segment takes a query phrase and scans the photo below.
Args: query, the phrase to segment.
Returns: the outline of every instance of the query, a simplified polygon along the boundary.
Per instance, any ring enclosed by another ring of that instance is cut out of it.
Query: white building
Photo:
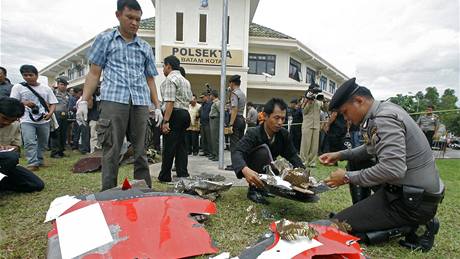
[[[260,0],[230,0],[229,4],[228,19],[229,23],[227,63],[227,77],[236,74],[241,75],[242,83],[242,90],[246,92],[249,100],[257,104],[262,104],[272,97],[281,97],[288,101],[292,98],[302,96],[309,84],[312,73],[315,77],[317,82],[323,89],[326,97],[330,98],[337,86],[341,85],[348,77],[296,39],[271,29],[251,22]],[[209,83],[214,89],[219,89],[220,83],[220,56],[223,0],[152,0],[155,7],[155,17],[142,20],[138,35],[152,45],[155,54],[157,67],[160,74],[156,79],[158,86],[165,77],[161,74],[163,57],[173,54],[179,58],[187,73],[187,77],[191,82],[193,92],[198,95],[205,90],[205,84]],[[70,86],[76,86],[83,85],[85,76],[88,71],[89,66],[86,54],[94,39],[94,37],[61,58],[57,60],[40,71],[40,75],[48,77],[49,84],[54,85],[56,76],[65,75],[70,79]]]

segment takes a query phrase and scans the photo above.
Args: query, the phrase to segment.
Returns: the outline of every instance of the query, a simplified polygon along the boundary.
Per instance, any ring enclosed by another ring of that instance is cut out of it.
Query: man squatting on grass
[[[444,185],[439,175],[430,146],[422,131],[408,113],[400,107],[390,102],[375,101],[369,89],[355,83],[354,77],[339,87],[331,100],[329,109],[341,113],[355,125],[360,125],[361,132],[365,143],[358,147],[337,152],[322,154],[319,159],[322,164],[331,165],[340,160],[361,161],[374,157],[378,163],[364,169],[347,171],[340,169],[333,172],[325,181],[330,187],[337,187],[346,184],[351,184],[366,187],[371,186],[378,187],[374,194],[358,202],[335,215],[335,219],[346,222],[352,226],[352,233],[371,244],[386,241],[393,236],[406,235],[405,240],[401,240],[400,244],[411,249],[419,249],[425,252],[432,248],[435,236],[439,229],[439,222],[435,217],[438,206],[444,196]],[[417,236],[416,231],[419,225],[426,225],[426,232],[421,236]]]
[[[7,176],[0,180],[0,191],[32,192],[37,191],[41,191],[44,187],[43,181],[32,172],[18,165],[19,161],[19,155],[21,143],[21,139],[20,126],[18,120],[23,116],[25,109],[24,105],[18,100],[14,98],[4,97],[0,97],[0,173]]]
[[[162,117],[154,77],[158,74],[155,65],[154,57],[151,46],[137,35],[142,12],[140,5],[136,0],[118,0],[116,16],[119,21],[119,27],[107,32],[104,32],[97,36],[88,54],[88,59],[92,65],[85,81],[83,95],[77,105],[77,120],[87,122],[88,106],[88,101],[96,90],[102,71],[104,71],[101,89],[100,117],[97,123],[97,135],[103,150],[102,167],[102,190],[106,190],[116,186],[119,166],[119,154],[125,136],[127,135],[134,149],[134,179],[145,180],[146,184],[151,187],[151,181],[146,154],[144,149],[149,107],[153,101],[155,108],[155,119],[159,127]]]

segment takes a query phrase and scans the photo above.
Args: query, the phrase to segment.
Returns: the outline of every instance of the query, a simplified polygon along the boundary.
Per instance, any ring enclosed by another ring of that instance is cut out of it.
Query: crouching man
[[[372,244],[387,241],[392,237],[406,236],[406,240],[401,240],[399,244],[412,249],[419,249],[425,252],[430,250],[433,245],[434,239],[439,229],[439,222],[435,217],[438,205],[444,197],[444,185],[440,178],[429,143],[420,129],[412,118],[400,107],[389,102],[376,101],[367,87],[357,85],[354,78],[344,83],[336,92],[332,98],[329,109],[340,112],[355,125],[359,125],[364,140],[364,144],[356,148],[320,155],[320,163],[330,166],[340,160],[364,160],[374,156],[377,163],[371,167],[359,170],[349,171],[339,169],[332,173],[325,181],[331,188],[346,184],[358,185],[363,187],[382,186],[371,196],[338,213],[333,217],[340,221],[344,221],[351,225],[353,233],[366,242]],[[417,236],[415,232],[419,225],[426,225],[426,232],[421,236]]]
[[[289,132],[283,126],[286,116],[287,104],[281,99],[277,98],[273,98],[265,104],[264,109],[265,121],[260,125],[248,129],[246,133],[233,150],[231,156],[233,168],[238,178],[244,177],[249,185],[247,197],[254,202],[259,203],[268,204],[268,201],[263,197],[268,195],[263,188],[264,184],[259,177],[259,173],[264,173],[264,167],[270,163],[276,157],[281,156],[288,160],[295,168],[300,167],[305,168],[292,142]]]
[[[23,116],[25,109],[23,104],[17,99],[6,97],[1,97],[0,100],[0,174],[7,175],[0,180],[0,191],[32,192],[37,191],[41,191],[44,187],[43,181],[30,171],[18,165],[19,161],[19,154],[21,142],[20,126],[19,125],[18,119]]]

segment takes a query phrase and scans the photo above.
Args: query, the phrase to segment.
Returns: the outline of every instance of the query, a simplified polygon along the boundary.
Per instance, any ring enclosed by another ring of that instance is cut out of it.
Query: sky
[[[453,88],[460,100],[460,0],[318,0],[261,0],[253,22],[269,27],[296,38],[348,76],[357,78],[358,84],[369,87],[377,99],[385,99],[400,93],[405,94],[422,91],[429,86],[436,86],[441,95],[446,88]],[[114,14],[116,7],[116,0],[0,0],[0,64],[8,69],[8,77],[14,82],[21,80],[18,70],[20,65],[25,63],[34,64],[40,69],[56,60],[104,30],[118,24]],[[151,0],[139,0],[144,12],[143,18],[154,17],[154,8]]]

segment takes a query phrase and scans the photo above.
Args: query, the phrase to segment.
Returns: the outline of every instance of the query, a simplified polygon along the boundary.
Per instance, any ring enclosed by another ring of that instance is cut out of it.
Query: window
[[[205,14],[200,14],[199,37],[199,42],[206,42],[206,38],[207,22],[207,15]]]
[[[330,93],[335,93],[336,89],[336,84],[335,82],[330,80],[329,83],[329,89]]]
[[[176,13],[176,41],[183,41],[183,13],[178,13],[180,12]]]
[[[321,76],[320,81],[320,86],[321,90],[326,91],[327,89],[327,78],[325,76]]]
[[[250,53],[248,58],[249,74],[256,74],[261,75],[262,73],[266,73],[271,75],[275,75],[275,71],[276,57],[275,55],[257,54],[252,54]]]
[[[73,80],[74,78],[74,74],[72,69],[68,69],[67,73],[68,75],[69,80]]]
[[[314,81],[316,78],[316,71],[315,71],[312,69],[307,67],[307,75],[306,82],[307,84],[311,84],[312,82],[312,77]]]
[[[289,71],[289,77],[295,80],[300,82],[302,80],[301,63],[292,58],[290,58]]]
[[[227,44],[229,44],[229,35],[230,35],[229,31],[230,27],[230,18],[228,15],[227,20],[227,37],[226,35],[227,39]]]

